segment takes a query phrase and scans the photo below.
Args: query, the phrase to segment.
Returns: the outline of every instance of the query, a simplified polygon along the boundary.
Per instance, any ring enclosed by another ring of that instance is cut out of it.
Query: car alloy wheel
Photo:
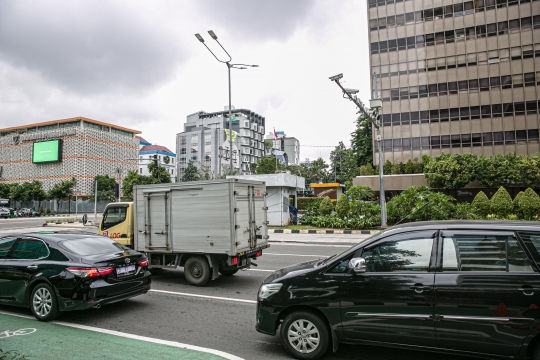
[[[310,353],[316,350],[319,345],[320,339],[320,335],[319,331],[315,325],[309,321],[304,319],[300,319],[295,321],[289,326],[288,331],[288,340],[292,347],[297,351],[306,354]]]
[[[52,295],[47,288],[41,286],[34,294],[32,301],[32,305],[36,314],[42,317],[46,317],[51,311],[53,304]]]

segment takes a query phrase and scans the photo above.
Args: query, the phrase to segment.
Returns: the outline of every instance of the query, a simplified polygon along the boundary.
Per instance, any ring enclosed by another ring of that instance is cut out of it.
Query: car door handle
[[[425,286],[421,284],[417,284],[409,287],[412,291],[413,290],[418,293],[422,293],[423,291],[427,291],[431,290],[431,287],[429,286]]]
[[[34,270],[38,269],[38,266],[36,265],[31,265],[26,267],[28,268],[26,269]]]
[[[537,291],[539,291],[539,289],[535,288],[527,287],[524,287],[520,288],[516,288],[515,290],[519,292],[523,292],[524,295],[531,296]]]

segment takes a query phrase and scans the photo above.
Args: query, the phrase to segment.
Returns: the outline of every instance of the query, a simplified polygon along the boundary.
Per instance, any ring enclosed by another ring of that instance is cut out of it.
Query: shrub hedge
[[[512,199],[510,195],[506,189],[501,186],[493,196],[490,201],[491,205],[491,212],[495,215],[500,218],[504,218],[508,216],[512,212],[513,208]]]
[[[477,215],[482,216],[480,217],[485,217],[490,213],[491,205],[489,198],[486,195],[483,191],[480,191],[475,197],[472,203],[472,207],[473,207]]]
[[[540,198],[536,192],[532,188],[527,188],[519,199],[519,207],[524,219],[529,220],[537,219],[540,212]]]

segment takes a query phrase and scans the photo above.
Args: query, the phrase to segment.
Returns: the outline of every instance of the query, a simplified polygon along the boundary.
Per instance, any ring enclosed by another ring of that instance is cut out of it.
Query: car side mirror
[[[357,274],[366,272],[366,262],[364,258],[360,257],[356,258],[354,258],[349,261],[348,268],[349,270],[353,270]]]

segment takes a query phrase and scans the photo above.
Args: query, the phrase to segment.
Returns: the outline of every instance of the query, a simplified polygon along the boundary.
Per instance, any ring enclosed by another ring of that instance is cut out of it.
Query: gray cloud
[[[159,21],[126,2],[84,1],[72,0],[68,1],[41,0],[37,1],[0,1],[0,59],[18,67],[22,67],[39,74],[45,79],[68,91],[85,95],[113,91],[139,92],[148,90],[164,81],[170,80],[176,66],[183,58],[180,46],[172,40],[174,39],[166,26],[160,26]]]
[[[232,32],[236,36],[246,39],[258,40],[260,41],[270,39],[283,39],[288,37],[293,34],[297,27],[301,25],[303,21],[315,5],[315,1],[311,0],[264,0],[260,1],[248,0],[198,0],[196,3],[201,10],[201,12],[210,18],[216,23]]]

